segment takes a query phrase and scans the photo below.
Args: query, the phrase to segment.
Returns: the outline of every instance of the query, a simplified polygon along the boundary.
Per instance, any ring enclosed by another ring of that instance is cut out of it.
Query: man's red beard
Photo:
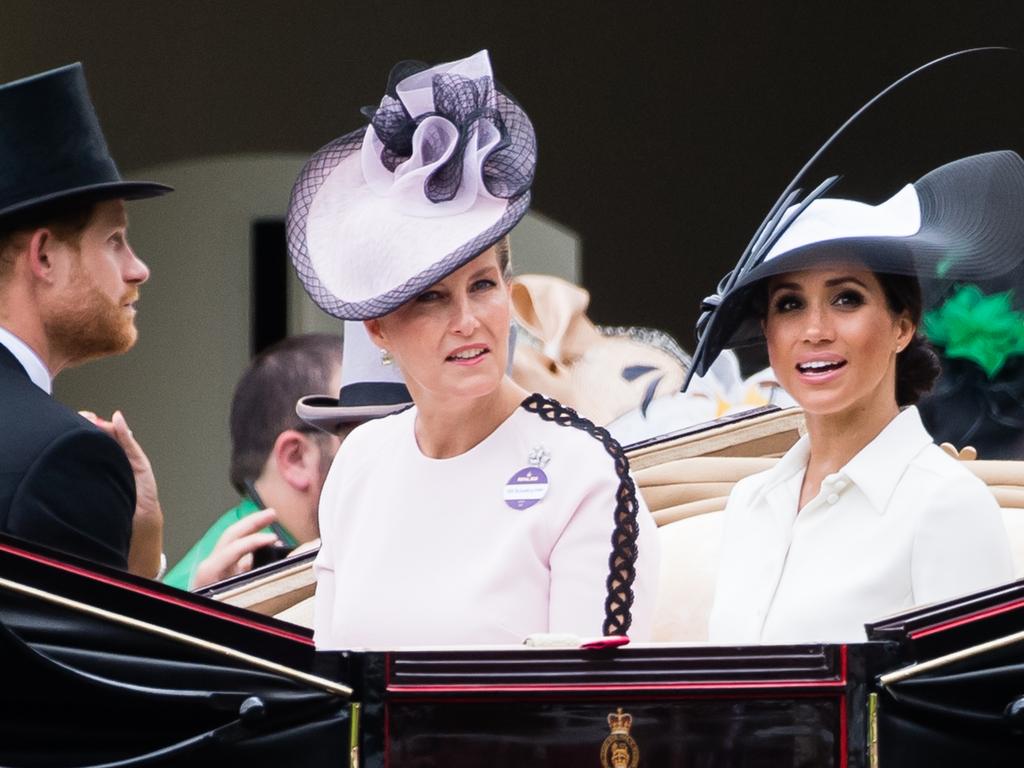
[[[116,304],[98,289],[86,275],[80,274],[75,281],[80,287],[59,311],[45,320],[45,328],[52,347],[59,350],[68,357],[70,365],[75,365],[94,359],[127,351],[134,345],[138,334],[134,321],[134,314],[125,307],[138,299],[138,289],[133,287],[126,291]]]

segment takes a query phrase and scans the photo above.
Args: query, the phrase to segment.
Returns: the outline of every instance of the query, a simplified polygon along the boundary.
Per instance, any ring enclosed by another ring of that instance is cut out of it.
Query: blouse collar
[[[925,428],[915,405],[905,408],[870,442],[836,473],[825,478],[830,482],[845,479],[858,487],[879,514],[884,514],[889,500],[908,465],[924,448],[934,443]],[[762,487],[763,495],[806,469],[810,453],[810,439],[804,434],[768,473],[768,477]]]

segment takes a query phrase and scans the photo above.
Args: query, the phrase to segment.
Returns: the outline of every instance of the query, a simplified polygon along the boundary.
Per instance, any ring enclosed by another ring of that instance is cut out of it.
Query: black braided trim
[[[634,600],[633,588],[638,547],[637,542],[639,530],[638,519],[639,506],[637,502],[635,485],[629,473],[629,462],[620,445],[607,430],[580,416],[572,409],[539,394],[532,394],[522,402],[522,407],[540,416],[543,420],[580,429],[601,442],[608,454],[613,458],[615,469],[620,481],[616,497],[617,501],[614,513],[615,526],[611,540],[612,549],[609,558],[609,575],[606,582],[608,593],[605,603],[604,635],[625,635],[632,624],[631,610]]]

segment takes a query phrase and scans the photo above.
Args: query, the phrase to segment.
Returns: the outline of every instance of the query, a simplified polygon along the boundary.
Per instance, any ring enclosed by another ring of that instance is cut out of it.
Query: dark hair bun
[[[915,334],[912,340],[904,350],[896,356],[896,397],[898,405],[903,406],[916,404],[922,396],[931,390],[941,372],[939,359],[929,344],[920,336]]]

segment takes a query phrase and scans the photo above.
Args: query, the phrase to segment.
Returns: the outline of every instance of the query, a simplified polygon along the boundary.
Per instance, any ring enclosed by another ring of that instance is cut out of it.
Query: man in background
[[[231,405],[230,426],[232,447],[230,481],[243,499],[215,522],[164,579],[168,585],[191,590],[251,569],[254,552],[277,545],[290,549],[319,537],[317,514],[320,491],[341,439],[311,426],[296,415],[296,401],[310,393],[338,392],[340,388],[342,344],[340,337],[327,334],[309,334],[288,338],[264,350],[254,359],[237,384]]]
[[[148,279],[149,270],[128,245],[125,200],[156,196],[171,189],[155,183],[123,181],[107,148],[88,94],[81,66],[76,64],[0,86],[0,532],[153,578],[160,568],[163,520],[150,468],[120,412],[109,422],[85,419],[51,398],[52,380],[62,369],[130,349],[138,338],[135,323],[140,285]]]

